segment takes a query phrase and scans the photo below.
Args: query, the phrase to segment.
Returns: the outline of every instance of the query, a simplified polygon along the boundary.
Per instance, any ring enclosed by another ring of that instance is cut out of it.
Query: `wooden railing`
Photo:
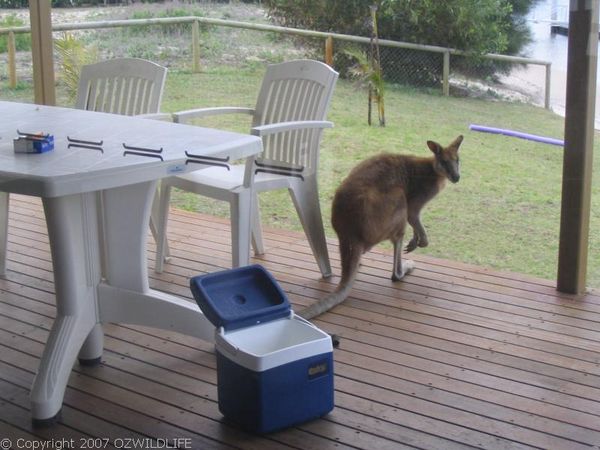
[[[324,61],[332,66],[334,50],[334,40],[366,44],[370,44],[370,38],[343,34],[323,32],[270,25],[192,16],[185,17],[159,18],[120,20],[112,20],[66,24],[57,24],[53,26],[53,32],[122,27],[192,23],[192,67],[194,72],[199,72],[201,67],[200,60],[200,40],[199,25],[203,24],[293,35],[315,38],[320,38],[324,40]],[[380,39],[378,45],[383,46],[438,53],[443,56],[442,89],[444,95],[449,95],[450,89],[449,81],[451,56],[473,56],[468,53],[457,49]],[[550,109],[550,92],[551,62],[542,60],[490,53],[480,56],[486,59],[515,63],[545,66],[545,85],[544,102],[545,108]],[[0,28],[0,34],[8,34],[8,45],[9,83],[11,87],[16,86],[15,33],[30,33],[30,27],[24,27]]]

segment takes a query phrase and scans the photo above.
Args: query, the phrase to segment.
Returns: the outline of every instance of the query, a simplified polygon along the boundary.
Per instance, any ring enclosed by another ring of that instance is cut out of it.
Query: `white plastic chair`
[[[126,115],[134,115],[158,113],[166,79],[167,68],[146,60],[135,58],[119,58],[88,65],[82,67],[78,88],[75,108]],[[0,275],[4,275],[6,267],[9,197],[7,193],[0,192]],[[157,231],[153,219],[150,226],[156,239]],[[157,209],[153,204],[153,211]]]
[[[157,120],[164,120],[165,114],[159,113],[161,101],[167,74],[167,68],[147,60],[136,58],[118,58],[87,65],[82,67],[79,82],[75,108],[126,115],[136,115]],[[158,231],[155,225],[158,212],[157,196],[152,204],[152,213],[150,221],[150,229],[156,241],[158,237]],[[168,247],[164,250],[169,253]]]
[[[167,68],[146,60],[135,58],[116,58],[82,67],[79,83],[75,108],[126,115],[139,115],[159,112],[161,100],[167,73]]]
[[[174,114],[174,121],[185,123],[197,118],[220,114],[241,113],[253,115],[251,133],[263,137],[263,152],[255,158],[249,158],[245,164],[226,166],[222,161],[216,166],[163,180],[159,208],[157,255],[155,270],[160,273],[163,269],[166,242],[166,230],[169,210],[170,190],[174,187],[230,203],[232,238],[232,266],[237,267],[249,264],[251,239],[256,254],[264,253],[259,213],[257,193],[269,190],[288,188],[322,275],[326,277],[331,276],[331,271],[319,201],[317,175],[320,143],[323,129],[333,127],[332,123],[325,120],[338,74],[326,64],[310,60],[297,60],[268,66],[258,97],[255,108],[220,107],[191,110]]]

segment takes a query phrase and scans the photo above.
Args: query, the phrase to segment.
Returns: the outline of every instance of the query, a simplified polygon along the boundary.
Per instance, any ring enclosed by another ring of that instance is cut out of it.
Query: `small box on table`
[[[217,327],[216,335],[218,393],[219,409],[225,417],[252,432],[266,433],[323,416],[333,409],[333,348],[330,336],[307,321],[294,314],[284,293],[274,279],[262,266],[255,265],[196,277],[191,280],[190,285],[195,298],[207,318]]]
[[[44,153],[53,150],[54,146],[54,136],[49,134],[40,133],[34,134],[23,133],[19,132],[19,136],[13,140],[14,148],[14,153]]]

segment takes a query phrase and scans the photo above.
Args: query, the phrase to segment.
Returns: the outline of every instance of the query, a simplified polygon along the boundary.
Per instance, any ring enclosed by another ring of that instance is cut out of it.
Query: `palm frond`
[[[82,66],[98,61],[98,53],[97,48],[87,46],[80,40],[68,33],[63,33],[62,37],[54,41],[56,51],[60,58],[59,67],[61,81],[65,84],[69,98],[73,101],[77,94],[77,89]]]

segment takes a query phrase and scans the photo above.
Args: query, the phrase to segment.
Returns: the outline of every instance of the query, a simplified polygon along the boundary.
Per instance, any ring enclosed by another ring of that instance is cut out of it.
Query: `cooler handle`
[[[228,353],[234,356],[236,355],[239,349],[235,346],[228,342],[224,337],[225,333],[224,334],[224,329],[223,327],[219,327],[218,331],[219,335],[223,338],[220,343],[220,347],[221,347]]]
[[[313,328],[318,329],[318,327],[311,322],[304,318],[299,315],[295,314],[294,311],[291,311],[290,316],[291,319],[295,319],[306,324],[307,325],[311,326]]]
[[[291,311],[290,315],[290,319],[296,318],[298,320],[320,331],[322,331],[317,326],[310,322],[306,319],[296,314],[292,311]],[[338,335],[334,334],[329,334],[331,338],[333,347],[337,347],[339,346],[340,338]]]

